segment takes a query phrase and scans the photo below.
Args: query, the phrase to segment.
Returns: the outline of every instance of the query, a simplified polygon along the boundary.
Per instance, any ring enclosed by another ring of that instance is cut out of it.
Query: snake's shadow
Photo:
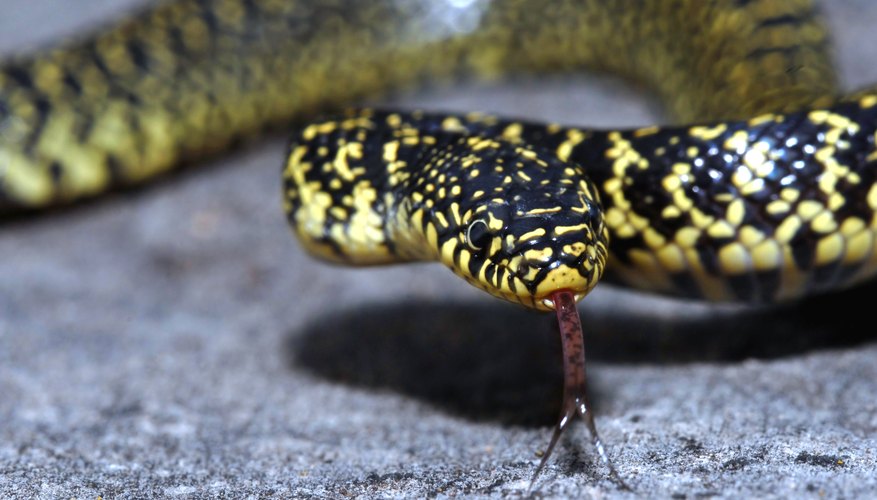
[[[326,379],[355,386],[386,389],[418,398],[466,418],[522,425],[543,425],[554,422],[559,408],[562,385],[559,338],[553,315],[535,313],[490,300],[477,304],[411,302],[373,305],[317,318],[300,331],[290,333],[288,351],[292,365]],[[762,308],[720,307],[644,297],[616,290],[585,300],[582,307],[589,362],[669,364],[696,362],[726,363],[751,358],[771,359],[824,349],[839,348],[877,341],[877,329],[871,324],[873,310],[862,306],[862,298],[877,297],[877,284],[789,305]],[[592,370],[592,401],[599,410],[599,370]]]

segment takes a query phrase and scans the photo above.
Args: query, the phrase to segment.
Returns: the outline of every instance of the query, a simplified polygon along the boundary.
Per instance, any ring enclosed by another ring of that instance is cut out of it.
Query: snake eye
[[[466,233],[466,241],[469,247],[473,250],[480,250],[490,241],[491,237],[487,223],[483,220],[479,219],[472,222],[469,226]]]

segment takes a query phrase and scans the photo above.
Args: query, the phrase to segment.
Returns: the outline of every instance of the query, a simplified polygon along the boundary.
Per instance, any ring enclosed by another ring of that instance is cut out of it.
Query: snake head
[[[541,310],[554,310],[551,293],[560,290],[571,291],[577,300],[583,298],[594,286],[602,275],[607,256],[608,233],[595,189],[580,167],[562,162],[549,152],[521,148],[517,144],[513,160],[500,154],[491,157],[483,153],[479,155],[479,165],[470,163],[468,169],[478,168],[477,182],[469,183],[460,195],[462,216],[456,230],[445,239],[440,250],[440,259],[456,273],[472,284],[498,297]],[[439,218],[451,219],[455,214],[449,213]]]

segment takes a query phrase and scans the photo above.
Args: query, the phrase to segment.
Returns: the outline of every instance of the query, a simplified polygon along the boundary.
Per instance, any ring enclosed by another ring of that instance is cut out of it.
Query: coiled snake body
[[[32,210],[90,197],[113,188],[144,182],[188,159],[215,151],[261,129],[403,86],[467,77],[490,78],[506,73],[597,68],[650,84],[679,125],[620,131],[599,131],[474,115],[447,115],[357,110],[305,126],[292,142],[284,172],[284,202],[290,221],[307,249],[318,256],[359,265],[412,260],[440,260],[471,283],[497,296],[538,309],[553,309],[552,292],[567,290],[580,300],[606,271],[606,278],[641,289],[702,299],[771,302],[847,287],[872,277],[877,269],[877,180],[874,172],[877,89],[842,97],[836,91],[825,31],[810,0],[638,1],[428,0],[324,1],[236,0],[186,0],[156,8],[93,37],[5,62],[0,69],[0,215]]]

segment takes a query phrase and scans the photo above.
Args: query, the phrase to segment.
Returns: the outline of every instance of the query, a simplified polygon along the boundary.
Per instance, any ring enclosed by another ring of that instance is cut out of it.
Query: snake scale
[[[569,291],[578,301],[602,278],[640,289],[698,299],[773,302],[844,288],[871,278],[877,270],[876,88],[844,96],[837,91],[826,32],[810,0],[563,0],[546,4],[533,0],[185,0],[158,6],[95,35],[5,61],[0,68],[0,217],[30,212],[89,198],[112,189],[146,182],[182,163],[220,150],[267,127],[306,119],[381,92],[466,78],[488,79],[514,73],[598,69],[641,82],[654,90],[677,125],[626,130],[593,130],[479,115],[353,110],[304,125],[293,139],[283,174],[283,199],[290,222],[307,250],[321,257],[354,265],[437,259],[471,283],[499,297],[539,310],[555,309],[554,292]]]

